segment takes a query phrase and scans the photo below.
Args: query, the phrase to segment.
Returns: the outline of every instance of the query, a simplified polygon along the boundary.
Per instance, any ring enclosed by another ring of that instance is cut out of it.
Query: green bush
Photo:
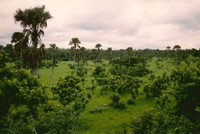
[[[105,75],[103,72],[105,72],[106,71],[105,68],[103,68],[103,67],[99,66],[95,68],[95,71],[93,72],[93,74],[92,74],[95,78],[98,77],[100,74],[104,76]],[[101,73],[102,73],[102,74]]]
[[[131,99],[128,99],[127,104],[132,105],[136,104],[135,103],[135,100],[133,98],[129,98]]]
[[[112,106],[116,108],[123,109],[126,107],[126,104],[123,102],[119,100],[121,99],[119,94],[115,93],[113,93],[110,97],[110,99],[113,101],[109,104]]]
[[[119,101],[119,103],[116,107],[120,109],[125,109],[126,108],[126,104],[125,103],[121,101],[120,103]]]
[[[120,97],[119,94],[115,93],[113,93],[110,97],[111,101],[112,99],[111,105],[113,105],[114,106],[119,104]]]

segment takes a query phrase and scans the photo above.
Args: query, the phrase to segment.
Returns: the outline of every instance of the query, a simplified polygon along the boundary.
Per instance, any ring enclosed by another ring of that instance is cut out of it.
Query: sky
[[[19,23],[15,22],[14,15],[18,9],[25,9],[45,5],[45,10],[50,12],[53,18],[47,21],[48,25],[44,30],[45,34],[42,38],[42,42],[49,48],[49,44],[55,43],[60,48],[70,48],[69,41],[76,36],[81,41],[81,45],[88,49],[95,48],[96,44],[100,43],[103,49],[110,47],[114,49],[125,49],[128,47],[133,47],[133,49],[166,49],[167,46],[171,46],[172,49],[174,45],[179,44],[182,49],[200,48],[200,0],[0,0],[0,44],[5,45],[10,43],[13,32],[21,32],[23,29]]]

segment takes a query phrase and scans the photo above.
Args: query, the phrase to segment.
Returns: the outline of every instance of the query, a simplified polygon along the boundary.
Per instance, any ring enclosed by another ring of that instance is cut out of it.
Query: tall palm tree
[[[100,44],[96,44],[95,48],[97,48],[97,62],[101,61],[100,60],[100,48],[103,46]]]
[[[80,49],[80,45],[78,44],[81,44],[80,40],[77,38],[72,38],[70,42],[69,41],[69,45],[72,45],[71,49],[73,50],[74,56],[74,75],[75,73],[76,67],[75,63],[76,65],[77,50],[79,47]]]
[[[94,66],[95,69],[96,67],[96,63],[95,65],[97,57],[98,54],[96,53],[98,53],[96,49],[92,49],[92,54]]]
[[[15,15],[14,16],[16,22],[20,22],[20,25],[24,28],[23,33],[25,33],[25,37],[26,36],[30,39],[29,42],[32,45],[27,57],[28,61],[27,59],[28,64],[32,70],[32,72],[36,77],[37,75],[37,68],[38,66],[41,62],[44,55],[44,45],[42,44],[41,37],[42,35],[43,37],[44,33],[43,29],[47,27],[47,20],[51,19],[52,17],[49,12],[45,11],[45,6],[41,6],[43,7],[37,7],[29,9],[22,10],[20,9],[17,10]],[[39,49],[38,50],[38,45],[40,45]]]
[[[11,59],[10,62],[10,67],[12,63],[13,62],[15,61],[15,55],[14,46],[11,44],[7,44],[5,48],[4,49],[8,54]]]
[[[85,47],[81,47],[80,50],[80,56],[82,60],[82,67],[84,64],[84,60],[86,52],[86,48]]]
[[[123,58],[123,54],[124,50],[122,49],[120,49],[119,52],[120,59],[122,62]]]
[[[179,45],[175,45],[173,49],[175,50],[176,60],[176,66],[178,66],[178,61],[179,63],[178,58],[178,52],[181,48],[181,46]]]
[[[55,59],[56,61],[55,56],[55,50],[57,49],[56,44],[50,44],[50,49],[52,52],[52,87],[54,84],[54,69]]]
[[[169,57],[169,52],[171,47],[169,46],[166,47],[167,53],[167,69],[168,69]]]
[[[107,54],[108,52],[109,59],[111,66],[112,69],[112,48],[111,47],[107,49]]]
[[[24,50],[28,48],[28,39],[27,35],[26,37],[24,33],[20,32],[17,32],[13,33],[11,42],[14,43],[15,43],[14,48],[15,52],[18,57],[20,57],[20,69],[23,69],[23,64],[24,58],[23,58],[25,53]]]
[[[132,47],[128,47],[126,50],[128,55],[129,63],[130,66],[130,59],[133,49]]]

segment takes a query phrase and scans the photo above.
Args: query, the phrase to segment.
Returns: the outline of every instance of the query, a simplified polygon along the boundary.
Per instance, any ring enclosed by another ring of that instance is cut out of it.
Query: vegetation
[[[25,9],[23,12],[21,9],[17,10],[15,15],[14,16],[16,22],[20,22],[20,24],[23,28],[23,32],[21,33],[16,33],[21,35],[19,36],[21,37],[17,37],[18,42],[16,45],[20,44],[19,45],[20,50],[21,52],[25,45],[26,47],[28,46],[24,44],[28,44],[29,41],[33,45],[25,52],[27,53],[25,58],[24,59],[24,60],[28,66],[32,69],[32,73],[35,75],[37,75],[37,68],[38,66],[41,62],[44,56],[44,44],[42,44],[41,40],[41,36],[45,34],[44,33],[43,28],[47,27],[47,20],[53,17],[49,14],[51,13],[45,11],[45,6],[41,7],[36,7],[32,9]],[[40,45],[39,50],[38,47],[37,49],[38,45]],[[13,35],[14,38],[15,34],[15,32]]]
[[[166,50],[153,50],[149,49],[139,50],[133,50],[132,46],[124,50],[112,50],[112,47],[106,50],[100,49],[102,44],[96,44],[94,49],[90,50],[81,46],[81,41],[77,38],[72,38],[69,45],[73,46],[69,49],[58,49],[55,44],[50,44],[50,49],[45,49],[40,41],[40,37],[43,33],[43,28],[47,26],[47,20],[52,18],[49,12],[45,12],[43,7],[37,7],[32,9],[18,10],[15,16],[16,21],[19,21],[24,29],[22,32],[15,32],[12,37],[11,42],[15,44],[9,44],[0,47],[0,129],[0,133],[26,133],[31,134],[42,133],[66,134],[73,133],[109,133],[160,134],[200,134],[200,55],[199,50],[193,49],[182,50],[180,45],[175,45],[172,51],[168,45]],[[36,78],[35,73],[31,74],[31,71],[38,68],[38,75]],[[31,47],[26,43],[31,41]],[[38,14],[32,16],[30,14]],[[41,45],[39,49],[37,45]]]

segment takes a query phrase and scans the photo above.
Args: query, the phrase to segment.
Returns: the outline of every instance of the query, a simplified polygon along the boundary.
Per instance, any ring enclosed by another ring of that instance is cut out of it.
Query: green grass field
[[[88,71],[87,75],[85,77],[85,81],[81,84],[85,91],[91,93],[92,97],[90,101],[87,105],[85,110],[82,112],[77,126],[74,131],[78,134],[80,133],[87,134],[100,133],[98,134],[107,133],[114,133],[125,128],[129,131],[130,129],[130,122],[139,114],[146,109],[153,108],[157,109],[157,104],[156,104],[154,99],[146,99],[144,94],[142,92],[143,88],[145,84],[150,83],[149,79],[151,74],[149,74],[141,78],[143,82],[140,89],[139,88],[140,94],[136,97],[136,101],[135,105],[126,105],[126,109],[120,110],[121,109],[116,109],[109,106],[107,105],[109,104],[111,100],[109,99],[111,92],[107,92],[106,94],[100,95],[100,92],[98,88],[92,93],[92,91],[87,89],[90,89],[91,85],[91,79],[93,78],[92,73],[94,69],[94,66],[91,60],[90,62],[89,60],[88,65],[85,66]],[[164,73],[170,74],[169,73],[174,67],[175,66],[171,63],[167,63],[166,60],[161,62],[163,65],[163,67],[159,69],[156,65],[156,58],[154,58],[148,63],[149,65],[149,69],[153,71],[156,76],[162,75]],[[69,74],[73,72],[73,70],[69,68],[68,64],[73,64],[73,62],[66,62],[63,61],[59,62],[57,67],[55,67],[55,75],[54,73],[55,79],[55,84],[59,79],[60,77],[64,77],[68,74]],[[51,68],[40,68],[39,71],[40,80],[41,82],[51,86],[52,77],[50,76],[52,75]],[[123,94],[121,100],[125,102],[130,98],[130,94],[125,94],[124,96]],[[99,112],[95,112],[93,113],[89,112],[99,108],[103,109]],[[108,62],[109,61],[104,61],[103,63],[107,68],[109,67]]]

